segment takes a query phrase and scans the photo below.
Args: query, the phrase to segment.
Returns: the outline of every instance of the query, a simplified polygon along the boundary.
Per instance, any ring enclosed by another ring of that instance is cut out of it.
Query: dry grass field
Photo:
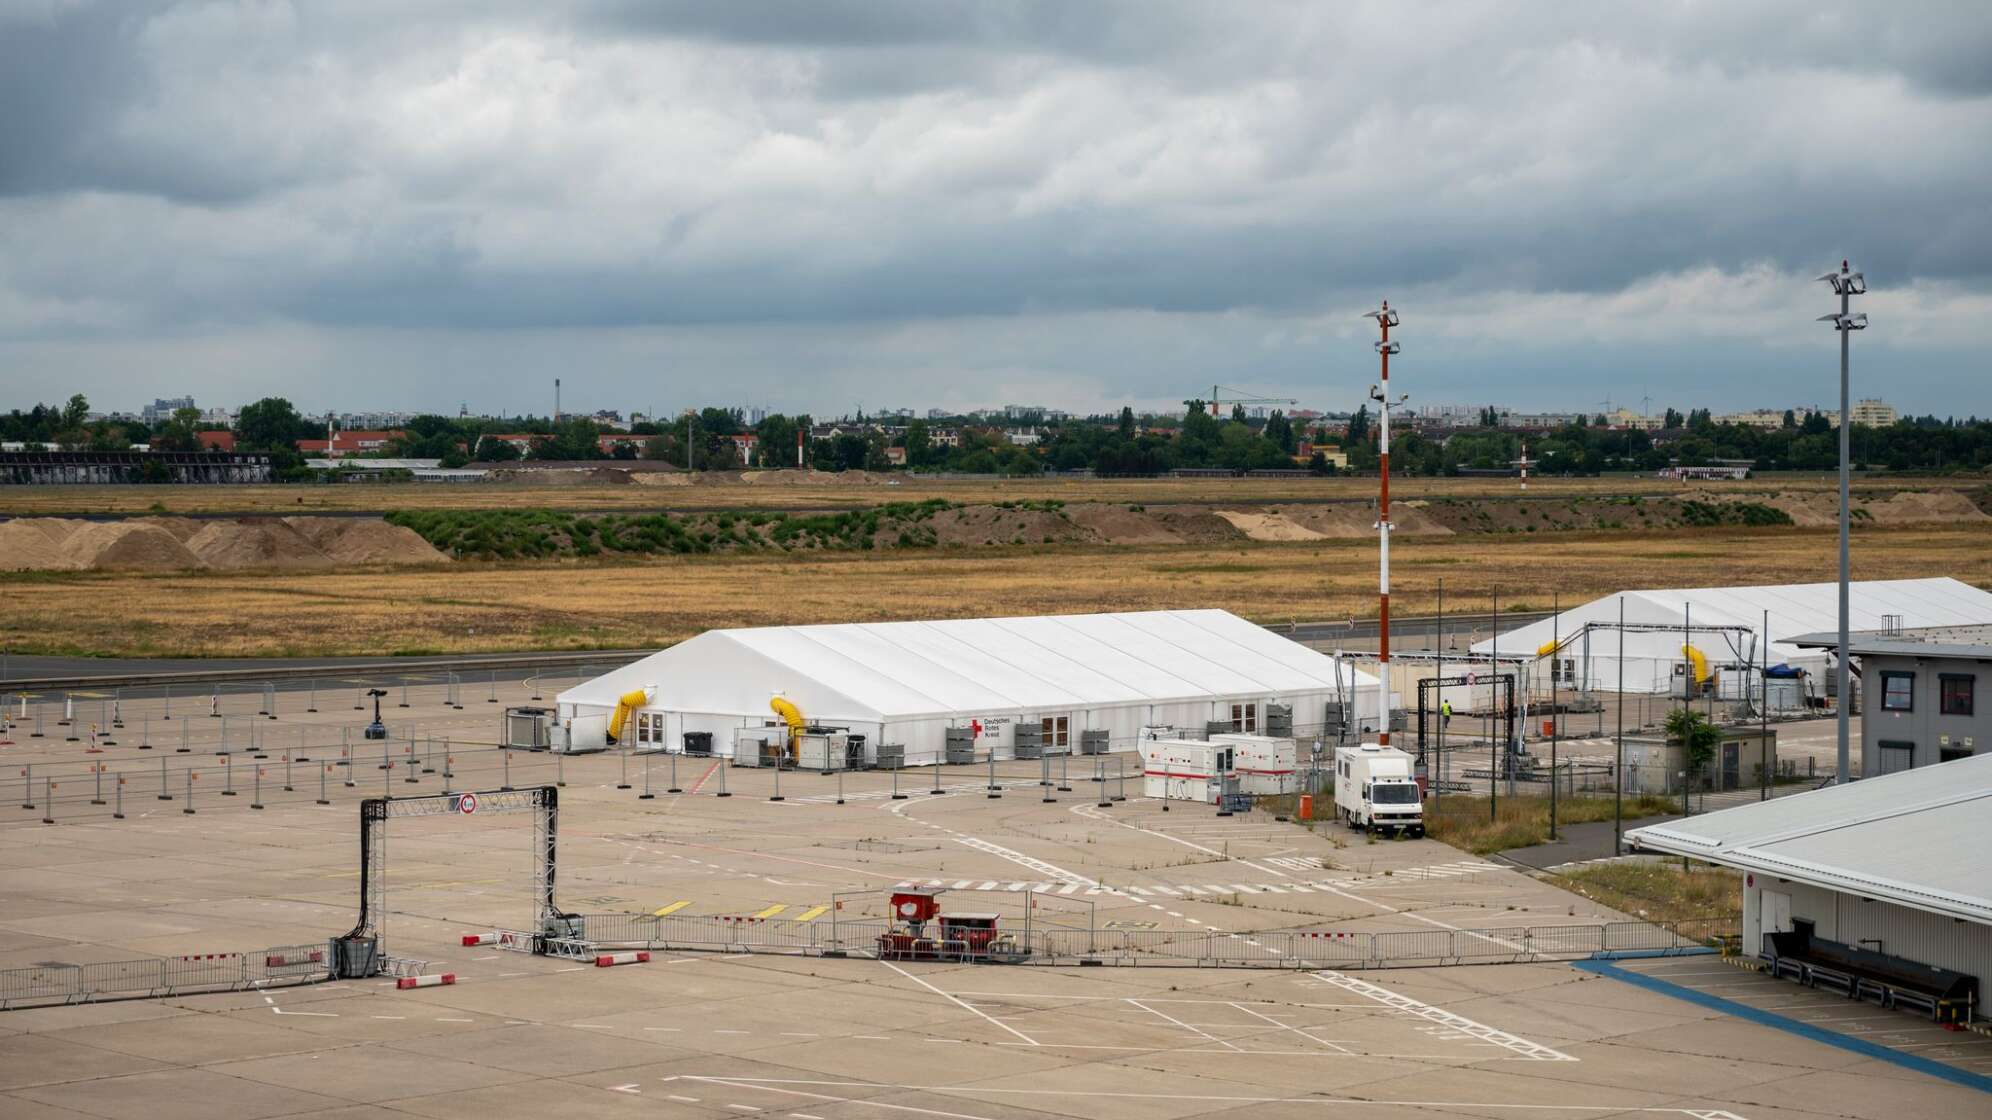
[[[899,475],[891,484],[873,476],[803,482],[784,472],[767,472],[759,481],[741,482],[737,474],[702,475],[694,485],[356,484],[305,486],[53,486],[0,488],[0,516],[382,512],[395,509],[506,509],[523,507],[574,510],[834,509],[933,498],[965,503],[1053,499],[1069,502],[1164,503],[1262,503],[1373,499],[1377,484],[1375,478],[1082,480],[1065,478],[988,481],[938,481]],[[1670,495],[1688,489],[1680,483],[1647,476],[1611,476],[1599,478],[1533,478],[1527,498],[1613,495]],[[1513,478],[1412,478],[1393,481],[1393,498],[1523,497]],[[1739,497],[1772,491],[1828,491],[1837,484],[1829,473],[1770,474],[1738,483],[1694,484]],[[1859,490],[1968,489],[1984,485],[1983,479],[1923,479],[1880,475],[1855,479]]]
[[[486,563],[345,572],[160,574],[57,572],[0,577],[0,641],[15,651],[110,656],[312,655],[657,646],[718,626],[1221,606],[1262,623],[1372,616],[1376,549],[1367,539],[1291,543],[920,550],[907,552],[713,555],[641,561]],[[1484,610],[1497,589],[1504,609],[1547,608],[1554,590],[1566,604],[1624,588],[1827,580],[1833,576],[1835,536],[1831,529],[1740,528],[1653,535],[1613,532],[1401,538],[1393,554],[1393,599],[1402,613],[1430,612],[1443,579],[1448,610]],[[1982,525],[1931,525],[1857,529],[1854,576],[1861,579],[1947,575],[1992,588],[1992,557]]]

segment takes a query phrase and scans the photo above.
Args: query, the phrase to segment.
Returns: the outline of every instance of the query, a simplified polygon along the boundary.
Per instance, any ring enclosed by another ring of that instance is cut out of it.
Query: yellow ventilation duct
[[[609,721],[606,736],[608,744],[613,745],[621,739],[623,731],[633,710],[647,703],[649,699],[647,690],[637,689],[629,692],[620,697]]]
[[[1705,655],[1695,647],[1691,645],[1684,645],[1683,651],[1694,673],[1694,680],[1697,685],[1703,684],[1709,679],[1710,673],[1708,661]]]
[[[777,696],[770,699],[770,709],[783,718],[789,729],[789,752],[791,759],[799,756],[799,741],[807,722],[794,704],[782,697]]]

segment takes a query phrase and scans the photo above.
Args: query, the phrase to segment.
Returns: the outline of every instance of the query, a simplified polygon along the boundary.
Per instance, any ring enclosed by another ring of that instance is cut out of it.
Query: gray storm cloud
[[[1173,400],[1212,380],[1313,391],[1360,355],[1347,317],[1383,293],[1424,311],[1434,396],[1553,403],[1616,372],[1740,405],[1810,399],[1806,278],[1830,255],[1852,253],[1879,282],[1872,347],[1899,360],[1901,404],[1930,411],[1992,411],[1981,377],[1992,245],[1992,23],[1970,5],[1128,4],[894,2],[497,4],[0,2],[0,343],[0,357],[29,394],[77,380],[132,397],[195,380],[225,394],[301,380],[292,395],[330,403],[454,404],[468,375],[491,407],[519,405],[549,359],[597,380],[604,396],[717,399],[704,383],[823,410],[854,399],[985,402],[1026,390],[1070,404]]]

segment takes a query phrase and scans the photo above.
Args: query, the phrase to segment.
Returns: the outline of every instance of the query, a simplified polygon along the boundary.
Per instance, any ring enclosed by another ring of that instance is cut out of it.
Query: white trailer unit
[[[1292,792],[1296,787],[1296,745],[1293,739],[1232,733],[1211,735],[1211,743],[1229,745],[1234,748],[1235,772],[1239,780],[1239,792],[1250,795],[1271,795]]]
[[[1158,739],[1140,742],[1144,778],[1143,787],[1144,797],[1215,804],[1223,785],[1223,778],[1232,771],[1235,748],[1229,744],[1177,739]]]
[[[1335,801],[1338,813],[1347,825],[1367,831],[1386,830],[1424,836],[1424,823],[1420,790],[1413,774],[1413,756],[1395,748],[1368,744],[1337,752]]]

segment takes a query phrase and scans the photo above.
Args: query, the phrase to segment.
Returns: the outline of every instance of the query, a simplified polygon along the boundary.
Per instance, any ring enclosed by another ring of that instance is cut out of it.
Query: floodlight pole
[[[1835,674],[1836,691],[1836,785],[1850,781],[1849,642],[1850,592],[1850,448],[1849,369],[1850,332],[1866,328],[1866,316],[1850,314],[1850,296],[1867,292],[1863,273],[1851,271],[1849,261],[1844,259],[1838,273],[1828,272],[1817,279],[1828,283],[1840,298],[1840,312],[1820,318],[1833,323],[1840,336],[1839,509],[1838,640]]]
[[[1389,329],[1400,319],[1384,300],[1379,311],[1366,313],[1366,317],[1375,319],[1380,329],[1380,340],[1375,344],[1380,360],[1380,384],[1371,390],[1371,398],[1380,403],[1379,434],[1379,460],[1380,486],[1377,528],[1379,535],[1379,656],[1381,707],[1378,746],[1390,747],[1390,693],[1389,543],[1392,527],[1389,508],[1389,419],[1392,402],[1388,383],[1389,357],[1401,347],[1390,340]]]

